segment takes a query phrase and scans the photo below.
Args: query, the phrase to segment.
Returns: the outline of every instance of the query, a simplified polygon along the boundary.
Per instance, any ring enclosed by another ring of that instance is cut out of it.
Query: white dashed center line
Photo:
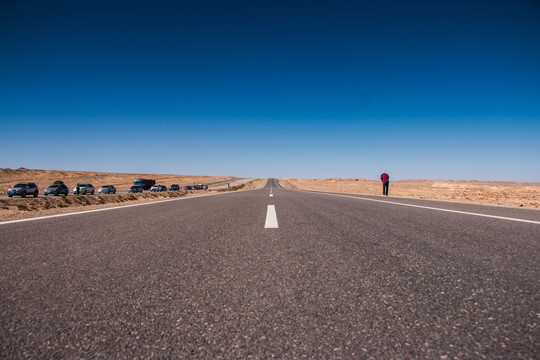
[[[273,197],[273,194],[271,193],[270,192],[269,197]]]
[[[278,228],[277,216],[276,214],[275,205],[268,205],[266,219],[265,224],[265,228]]]

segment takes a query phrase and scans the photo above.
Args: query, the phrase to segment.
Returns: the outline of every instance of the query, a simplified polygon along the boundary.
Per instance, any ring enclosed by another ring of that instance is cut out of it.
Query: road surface
[[[463,358],[540,358],[540,211],[386,197],[315,193],[284,189],[271,179],[264,189],[175,200],[37,220],[0,223],[0,284],[1,358],[273,358],[376,358]]]

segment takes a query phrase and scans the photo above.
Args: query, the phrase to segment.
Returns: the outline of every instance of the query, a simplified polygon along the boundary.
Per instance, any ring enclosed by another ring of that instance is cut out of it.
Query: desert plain
[[[438,180],[406,180],[404,181],[390,181],[389,190],[389,196],[450,201],[529,208],[540,208],[540,183],[483,181],[460,181]],[[372,195],[382,195],[382,181],[359,179],[341,179],[337,178],[325,179],[305,179],[281,178],[280,184],[289,188],[303,190]]]

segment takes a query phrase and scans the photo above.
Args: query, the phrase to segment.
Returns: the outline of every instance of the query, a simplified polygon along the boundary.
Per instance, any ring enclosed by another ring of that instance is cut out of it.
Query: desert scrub
[[[242,189],[246,187],[246,184],[245,183],[235,186],[233,186],[233,191],[236,191]]]
[[[90,203],[88,199],[83,196],[77,196],[75,199],[75,201],[83,206],[87,206],[91,204]]]
[[[55,207],[55,206],[50,204],[48,200],[45,200],[44,204],[42,205],[42,209],[45,210],[49,209],[53,207]]]
[[[98,204],[104,204],[106,203],[104,198],[102,196],[98,196],[96,202]]]
[[[30,210],[27,206],[22,204],[17,204],[19,205],[16,205],[18,210],[23,211],[30,211]]]
[[[128,200],[136,200],[137,198],[135,195],[131,194],[130,193],[127,197]]]
[[[233,186],[230,187],[230,191],[236,191],[241,189],[245,187],[247,185],[244,183],[239,185]],[[226,189],[219,189],[216,191],[221,192],[226,192],[229,190],[225,188]]]
[[[9,210],[9,207],[4,205],[2,205],[1,207],[0,205],[0,209]]]

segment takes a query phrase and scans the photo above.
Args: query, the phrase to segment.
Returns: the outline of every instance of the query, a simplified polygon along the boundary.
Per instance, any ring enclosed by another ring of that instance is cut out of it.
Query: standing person
[[[389,180],[389,176],[387,173],[383,173],[380,178],[383,184],[383,195],[388,196]]]
[[[78,196],[80,193],[80,185],[81,184],[77,183],[76,188],[76,195]]]

